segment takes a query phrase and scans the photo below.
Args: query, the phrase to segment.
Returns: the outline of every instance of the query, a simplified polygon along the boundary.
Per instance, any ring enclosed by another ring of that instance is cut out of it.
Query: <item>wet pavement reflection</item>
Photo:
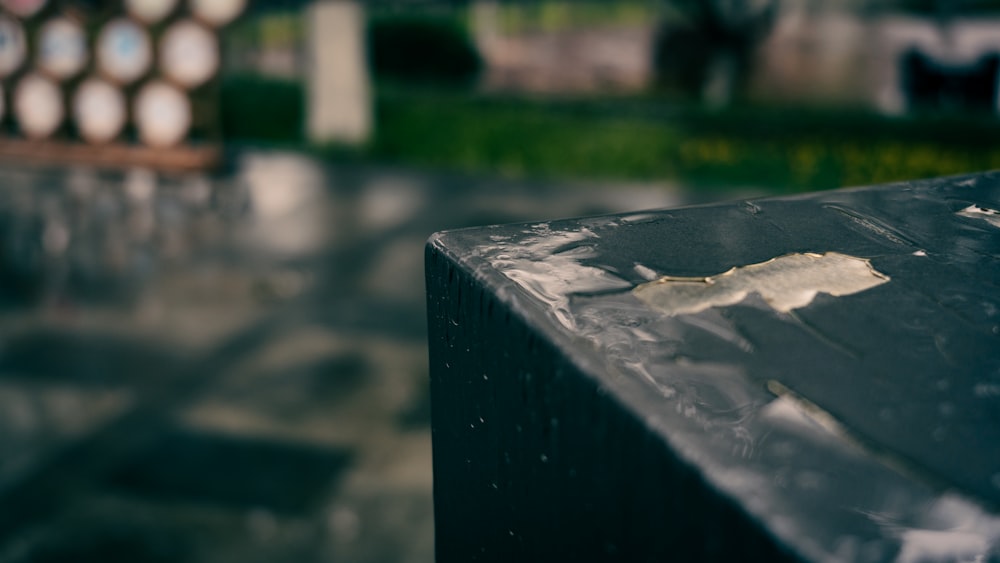
[[[45,561],[433,561],[432,486],[423,284],[423,243],[432,232],[468,226],[578,216],[672,206],[683,202],[672,186],[518,182],[363,166],[331,167],[294,153],[246,151],[236,155],[230,174],[165,177],[141,170],[112,174],[83,169],[4,168],[0,173],[0,545],[0,562]]]

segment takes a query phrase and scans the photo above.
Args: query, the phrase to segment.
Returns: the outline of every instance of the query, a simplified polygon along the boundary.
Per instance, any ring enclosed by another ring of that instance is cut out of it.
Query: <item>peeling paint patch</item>
[[[956,213],[959,215],[986,221],[995,227],[1000,228],[1000,211],[992,209],[972,205]]]
[[[625,289],[631,286],[630,282],[602,269],[581,264],[581,260],[594,257],[593,240],[599,238],[587,228],[566,231],[552,230],[547,222],[531,226],[524,234],[531,235],[515,244],[508,241],[495,241],[491,244],[478,247],[476,252],[487,259],[491,267],[500,272],[534,298],[545,304],[558,323],[570,330],[577,330],[576,322],[569,308],[569,302],[572,295]]]
[[[810,253],[785,255],[761,263],[738,267],[717,275],[701,278],[690,278],[665,276],[655,281],[640,285],[632,293],[643,302],[671,316],[696,313],[712,307],[721,307],[737,304],[753,293],[759,294],[771,307],[780,312],[786,312],[809,305],[819,292],[838,297],[857,293],[888,282],[889,277],[875,270],[868,260],[834,252],[820,254]]]

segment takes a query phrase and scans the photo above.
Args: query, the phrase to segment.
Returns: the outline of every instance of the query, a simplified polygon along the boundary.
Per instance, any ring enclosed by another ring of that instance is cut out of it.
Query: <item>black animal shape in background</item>
[[[997,111],[998,72],[1000,72],[1000,55],[995,54],[985,55],[971,65],[959,66],[942,63],[916,50],[910,50],[901,59],[903,86],[909,109],[938,110]]]

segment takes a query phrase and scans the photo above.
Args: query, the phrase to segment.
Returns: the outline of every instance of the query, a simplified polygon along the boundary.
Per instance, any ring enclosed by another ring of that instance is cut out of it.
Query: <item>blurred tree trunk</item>
[[[308,94],[307,133],[310,140],[317,143],[332,143],[348,145],[359,145],[368,141],[373,129],[373,117],[371,87],[365,52],[365,5],[358,0],[323,0],[312,3],[304,13],[306,27],[308,31],[310,69],[307,75],[309,79],[307,90]]]

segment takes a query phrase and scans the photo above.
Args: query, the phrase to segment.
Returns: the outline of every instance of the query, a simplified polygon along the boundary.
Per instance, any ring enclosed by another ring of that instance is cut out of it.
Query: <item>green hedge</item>
[[[270,142],[302,142],[305,108],[304,89],[301,82],[248,75],[225,76],[221,81],[220,102],[221,120],[224,138],[228,140],[248,140]]]
[[[874,183],[1000,168],[1000,125],[995,118],[946,116],[936,118],[890,119],[859,111],[828,111],[787,108],[749,108],[710,112],[693,105],[676,105],[653,99],[617,99],[549,101],[503,97],[482,97],[454,91],[404,88],[376,95],[376,129],[373,141],[363,149],[334,152],[330,147],[320,148],[333,158],[356,158],[508,176],[675,180],[698,187],[755,186],[780,191],[808,190]],[[292,82],[235,75],[223,80],[222,101],[224,134],[227,140],[301,144],[304,110],[302,85]]]
[[[530,177],[561,177],[650,180],[674,180],[701,188],[754,187],[791,192],[880,183],[1000,168],[1000,127],[994,118],[954,117],[935,119],[892,119],[858,111],[831,111],[763,108],[709,112],[694,106],[677,106],[655,101],[577,101],[547,102],[511,99],[476,99],[472,97],[384,96],[378,101],[378,134],[369,154],[380,159],[439,168]]]

